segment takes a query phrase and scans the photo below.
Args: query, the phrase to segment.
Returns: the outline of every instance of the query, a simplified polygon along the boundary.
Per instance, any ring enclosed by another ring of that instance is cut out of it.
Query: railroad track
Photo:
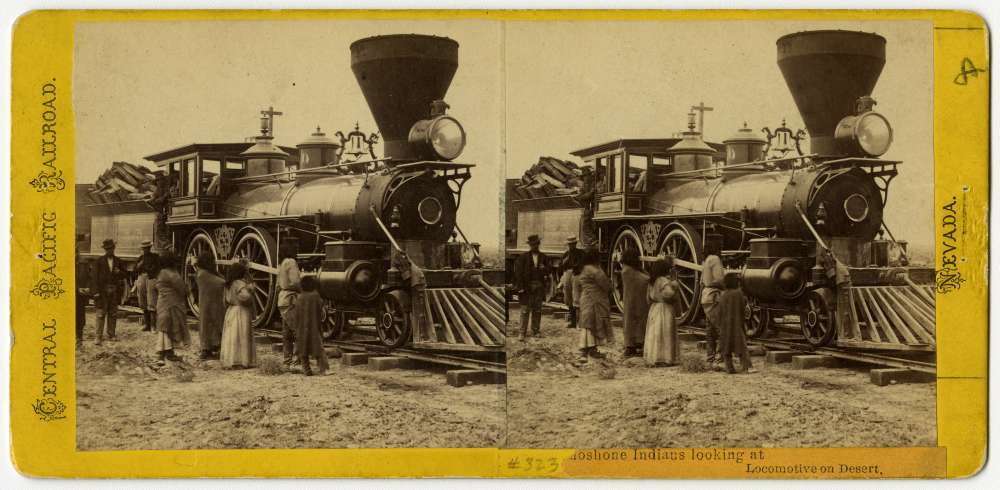
[[[840,359],[893,368],[905,369],[930,374],[936,374],[936,363],[932,354],[922,353],[914,353],[918,358],[881,353],[858,351],[852,351],[835,347],[814,347],[803,339],[790,337],[768,338],[749,339],[749,343],[763,346],[767,348],[801,352],[805,354],[815,354],[824,355]],[[701,335],[705,335],[705,330],[697,327],[681,327],[679,331]]]
[[[423,351],[407,348],[401,348],[391,349],[383,346],[375,340],[339,340],[323,342],[328,346],[335,346],[345,351],[400,357],[433,364],[479,370],[493,373],[506,375],[506,365],[504,352],[496,356],[497,360],[436,352]]]

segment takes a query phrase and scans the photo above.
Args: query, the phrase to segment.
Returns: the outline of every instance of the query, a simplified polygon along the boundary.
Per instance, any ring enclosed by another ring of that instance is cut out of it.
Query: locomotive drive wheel
[[[254,230],[242,236],[234,248],[233,260],[246,260],[248,269],[249,283],[254,300],[254,316],[252,324],[254,328],[259,328],[271,318],[276,302],[277,291],[276,280],[277,268],[275,254],[277,250],[270,236]]]
[[[638,234],[632,228],[623,228],[618,234],[614,242],[610,256],[608,269],[612,287],[612,296],[619,311],[624,311],[623,294],[622,265],[621,260],[626,250],[631,249],[636,249],[642,253],[642,245]]]
[[[836,331],[835,312],[833,308],[833,295],[828,289],[811,290],[806,294],[804,309],[800,315],[800,324],[803,335],[810,344],[816,347],[822,347],[828,345],[834,338]]]
[[[701,245],[699,236],[688,226],[680,225],[672,228],[664,238],[660,248],[660,255],[668,255],[691,264],[701,264]],[[675,269],[677,273],[677,280],[680,284],[681,308],[676,317],[677,321],[681,324],[690,324],[695,318],[698,312],[700,304],[700,271],[680,263],[675,262]]]
[[[759,338],[764,336],[770,326],[771,318],[771,312],[766,308],[760,306],[758,300],[754,297],[747,297],[744,314],[744,327],[747,338]]]
[[[378,313],[375,326],[379,338],[382,344],[391,348],[397,348],[402,346],[410,340],[411,328],[407,312],[397,296],[392,294],[383,294],[379,300]]]
[[[194,266],[193,263],[202,252],[209,251],[218,261],[218,256],[212,239],[204,232],[198,232],[193,237],[188,244],[184,259],[183,270],[183,276],[188,288],[187,302],[192,313],[197,317],[199,316],[198,293],[196,278],[197,270]]]

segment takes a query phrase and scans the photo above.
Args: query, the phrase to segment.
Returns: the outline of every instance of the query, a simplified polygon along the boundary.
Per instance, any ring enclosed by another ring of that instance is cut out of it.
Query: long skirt
[[[157,330],[170,341],[172,347],[166,347],[169,349],[176,345],[186,346],[190,344],[190,333],[186,323],[186,318],[184,309],[179,306],[158,309],[156,317]]]
[[[256,350],[253,338],[252,325],[252,315],[248,307],[234,305],[227,308],[224,321],[220,351],[220,361],[223,367],[241,366],[246,367],[252,367],[256,365]]]
[[[156,350],[159,352],[173,349],[174,347],[173,343],[168,335],[165,332],[161,331],[156,333]]]
[[[606,338],[596,338],[590,330],[581,328],[579,334],[577,347],[582,350],[593,347],[606,345],[609,341],[610,337]]]
[[[677,336],[677,329],[672,305],[661,302],[653,302],[649,311],[643,350],[643,357],[648,365],[653,365],[658,363],[675,364],[679,361],[679,344]]]

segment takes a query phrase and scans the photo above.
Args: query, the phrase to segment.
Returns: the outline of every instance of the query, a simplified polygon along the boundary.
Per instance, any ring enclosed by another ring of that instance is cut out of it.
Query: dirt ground
[[[118,319],[118,342],[94,345],[93,312],[89,312],[84,346],[77,356],[78,446],[80,450],[227,448],[442,447],[494,447],[502,443],[505,430],[505,393],[503,385],[474,385],[456,389],[446,384],[444,370],[400,370],[373,372],[361,367],[346,368],[332,358],[330,375],[307,377],[293,372],[267,376],[258,370],[224,370],[217,361],[197,361],[197,332],[192,330],[193,346],[177,352],[186,362],[157,367],[152,333],[141,332],[135,315]],[[273,356],[270,345],[258,345],[258,358]]]
[[[648,368],[638,359],[622,360],[621,329],[615,329],[617,344],[600,348],[610,355],[607,363],[592,361],[583,366],[575,367],[577,331],[565,328],[565,320],[543,317],[541,338],[530,338],[523,342],[508,336],[508,446],[532,448],[569,447],[850,447],[931,446],[936,444],[935,384],[872,385],[864,367],[792,370],[789,364],[767,365],[762,357],[752,358],[758,373],[730,375],[720,372],[686,372],[680,367]],[[694,342],[682,342],[682,356],[704,356]],[[516,307],[511,307],[509,332],[519,328]]]

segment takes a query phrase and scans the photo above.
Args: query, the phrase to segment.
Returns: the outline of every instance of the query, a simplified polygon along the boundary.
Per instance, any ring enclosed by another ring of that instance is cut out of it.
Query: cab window
[[[199,194],[205,196],[216,196],[220,194],[221,165],[221,161],[217,159],[202,159],[201,176],[200,181]]]
[[[637,154],[629,153],[628,159],[627,189],[631,192],[645,192],[646,188],[646,174],[649,164],[650,156],[645,154]]]
[[[243,159],[226,157],[225,161],[225,165],[224,167],[227,178],[236,178],[245,176],[246,172],[246,164]]]
[[[187,159],[182,162],[183,174],[183,185],[181,191],[183,196],[191,196],[196,188],[196,180],[197,178],[194,159]]]
[[[175,162],[170,162],[168,172],[168,184],[169,192],[171,197],[178,197],[182,196],[182,190],[180,185],[181,179],[181,161],[173,161]]]
[[[607,171],[606,158],[597,158],[595,161],[595,191],[598,193],[606,192],[607,186],[606,179]]]
[[[623,177],[622,160],[621,155],[616,154],[608,156],[608,172],[606,181],[608,185],[607,190],[609,192],[622,192],[622,181]]]

